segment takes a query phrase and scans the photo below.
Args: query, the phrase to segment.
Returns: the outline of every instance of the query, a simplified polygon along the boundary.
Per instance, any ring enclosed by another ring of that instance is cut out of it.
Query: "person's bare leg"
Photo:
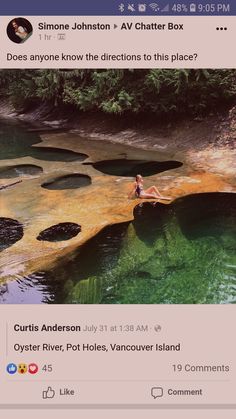
[[[146,190],[144,191],[147,193],[153,193],[159,195],[157,196],[161,196],[160,192],[158,190],[155,186],[152,186],[150,187]]]
[[[162,200],[171,200],[172,198],[171,197],[159,196],[158,198]]]
[[[146,199],[153,198],[151,199],[156,199],[160,198],[155,194],[149,193],[144,192],[146,193],[144,193],[139,197],[141,198]]]
[[[145,192],[157,194],[157,196],[159,199],[166,200],[171,200],[171,198],[170,197],[162,196],[161,194],[155,186],[150,187],[148,190],[145,191]]]

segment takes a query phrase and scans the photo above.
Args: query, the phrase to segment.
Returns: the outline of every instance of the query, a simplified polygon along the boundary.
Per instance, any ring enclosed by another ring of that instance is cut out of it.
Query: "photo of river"
[[[0,93],[2,104],[0,108],[0,303],[5,304],[231,304],[236,302],[236,229],[235,156],[236,107],[235,70],[212,70],[208,73],[212,83],[208,86],[203,74],[199,76],[189,70],[188,84],[181,81],[182,96],[188,91],[188,100],[184,102],[180,92],[170,87],[169,78],[175,83],[180,70],[159,70],[163,73],[150,74],[151,70],[119,73],[114,70],[92,71],[86,76],[75,106],[75,95],[71,89],[80,89],[80,70],[67,74],[59,70],[29,71],[20,82],[21,71],[0,70]],[[141,187],[151,195],[144,198],[132,192],[137,174],[142,175]],[[49,89],[50,79],[54,83],[47,99],[40,99],[40,91],[35,95],[35,89],[43,85]],[[17,92],[22,97],[20,102],[13,88],[15,83],[24,83],[28,92]],[[150,84],[154,75],[164,86],[158,92]],[[146,108],[144,112],[137,106],[143,106],[141,89],[146,89]],[[206,88],[216,91],[214,101],[205,94]],[[197,90],[205,107],[204,112],[198,107]],[[176,109],[163,111],[174,100]],[[219,91],[223,78],[227,95]],[[116,96],[118,100],[111,105],[110,98]],[[87,96],[93,87],[93,98]],[[181,114],[180,108],[184,108],[186,115]],[[64,87],[57,90],[58,83]]]

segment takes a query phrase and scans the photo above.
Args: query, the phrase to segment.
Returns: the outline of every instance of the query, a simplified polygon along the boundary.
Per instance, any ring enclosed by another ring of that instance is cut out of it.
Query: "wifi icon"
[[[152,3],[150,5],[149,3],[149,7],[155,12],[158,12],[160,9],[157,3]]]

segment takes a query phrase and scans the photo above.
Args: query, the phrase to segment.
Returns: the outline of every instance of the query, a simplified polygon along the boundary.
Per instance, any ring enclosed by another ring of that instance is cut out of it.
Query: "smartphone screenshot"
[[[0,339],[0,418],[92,418],[231,419],[236,418],[236,339],[235,334],[236,304],[236,197],[235,193],[236,155],[235,149],[236,129],[236,3],[232,1],[188,1],[160,0],[156,2],[111,0],[21,1],[12,0],[0,4]]]

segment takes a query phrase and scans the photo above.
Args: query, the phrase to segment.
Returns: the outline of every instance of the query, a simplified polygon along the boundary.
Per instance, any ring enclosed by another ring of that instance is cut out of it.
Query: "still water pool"
[[[81,153],[79,153],[68,150],[58,148],[34,146],[42,141],[38,133],[29,130],[28,126],[23,124],[2,120],[0,118],[0,160],[11,159],[15,159],[28,156],[39,160],[52,161],[72,162],[73,161],[82,161],[86,159],[88,155]]]

